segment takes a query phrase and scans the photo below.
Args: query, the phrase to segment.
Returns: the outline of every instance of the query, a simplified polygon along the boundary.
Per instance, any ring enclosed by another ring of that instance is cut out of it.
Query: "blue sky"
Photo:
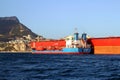
[[[79,33],[81,34],[81,33],[85,32],[89,35],[93,37],[113,36],[120,36],[120,0],[0,0],[0,17],[11,16],[17,16],[21,23],[22,23],[32,30],[34,32],[45,37],[50,38],[54,38],[58,39],[68,35],[71,35],[74,31],[75,28],[77,28]]]

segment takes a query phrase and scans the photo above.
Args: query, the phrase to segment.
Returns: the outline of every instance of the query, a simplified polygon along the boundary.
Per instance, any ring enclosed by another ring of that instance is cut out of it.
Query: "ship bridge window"
[[[74,38],[71,39],[74,40]]]
[[[69,40],[69,38],[65,39],[68,40]]]

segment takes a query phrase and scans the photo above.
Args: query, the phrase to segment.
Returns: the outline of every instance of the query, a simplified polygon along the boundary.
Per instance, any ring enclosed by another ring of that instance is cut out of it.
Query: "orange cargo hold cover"
[[[95,46],[94,49],[94,54],[120,54],[120,46]]]
[[[51,40],[47,41],[34,41],[29,44],[31,44],[31,48],[33,48],[37,50],[61,50],[64,46],[65,48],[66,44],[65,40]]]

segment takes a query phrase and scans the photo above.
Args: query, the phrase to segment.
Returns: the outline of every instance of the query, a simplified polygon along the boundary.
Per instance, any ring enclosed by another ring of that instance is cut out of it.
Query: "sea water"
[[[17,54],[15,53],[0,53],[0,80],[120,80],[120,55],[44,55],[40,54],[22,53]]]

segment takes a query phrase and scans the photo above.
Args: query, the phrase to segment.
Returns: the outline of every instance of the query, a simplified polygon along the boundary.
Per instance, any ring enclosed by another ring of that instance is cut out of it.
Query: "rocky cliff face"
[[[33,38],[37,37],[37,34],[33,33],[31,30],[21,23],[20,22],[17,17],[13,16],[11,17],[0,17],[0,41],[5,41],[14,40],[16,37],[21,38],[21,37],[29,35]]]

